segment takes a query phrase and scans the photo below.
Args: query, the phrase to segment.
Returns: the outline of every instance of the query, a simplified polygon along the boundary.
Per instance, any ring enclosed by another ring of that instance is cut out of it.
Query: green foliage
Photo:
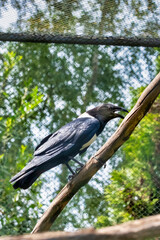
[[[160,72],[160,48],[155,48],[157,51],[158,55],[156,59],[156,67],[157,73]]]
[[[33,115],[36,108],[42,100],[43,95],[38,91],[38,87],[29,90],[29,86],[21,90],[18,85],[15,87],[13,76],[15,73],[17,64],[21,61],[22,57],[17,55],[13,52],[9,52],[3,55],[3,63],[1,66],[1,75],[0,79],[1,87],[1,93],[0,97],[1,103],[0,130],[0,137],[1,141],[0,148],[1,155],[0,156],[0,162],[1,166],[0,171],[0,196],[1,194],[0,203],[0,221],[1,235],[10,234],[16,234],[25,232],[30,232],[39,215],[39,210],[41,206],[38,200],[39,193],[38,192],[41,185],[41,181],[37,182],[34,188],[27,191],[29,192],[15,191],[9,181],[12,176],[22,169],[25,164],[32,158],[32,153],[33,147],[25,142],[24,139],[29,137],[28,132],[30,128],[30,124],[25,120]]]
[[[101,227],[109,225],[113,225],[119,223],[125,222],[131,220],[136,219],[155,214],[160,212],[159,189],[159,181],[160,171],[159,164],[160,158],[157,146],[159,146],[159,134],[160,127],[159,116],[160,96],[154,104],[150,111],[147,115],[140,123],[135,130],[128,141],[123,145],[122,150],[122,160],[119,164],[116,170],[111,173],[111,182],[105,189],[106,211],[104,215],[98,217],[97,220],[96,227]],[[134,104],[139,94],[143,88],[139,88],[137,91],[133,90],[132,93],[133,97],[132,100]]]
[[[116,99],[121,97],[119,90],[123,84],[122,79],[118,76],[119,70],[114,70],[112,66],[116,63],[107,53],[107,47],[105,50],[96,46],[62,45],[54,46],[56,45],[30,44],[10,44],[10,50],[14,50],[17,54],[23,56],[22,60],[19,65],[19,73],[24,79],[33,78],[32,85],[33,86],[37,85],[40,91],[44,92],[44,97],[45,111],[52,115],[57,123],[62,113],[64,121],[68,121],[75,116],[74,109],[78,109],[84,111],[89,104],[99,101],[109,101],[116,102]],[[63,111],[54,110],[60,101],[62,102],[61,107]],[[111,85],[114,80],[114,89]],[[25,72],[23,71],[25,66]]]
[[[97,222],[96,227],[102,227],[108,225],[113,225],[131,220],[136,219],[152,214],[155,205],[158,201],[158,198],[151,199],[151,195],[156,194],[156,190],[153,184],[151,176],[148,172],[148,169],[144,168],[144,163],[137,162],[135,161],[133,167],[124,168],[120,170],[114,170],[112,173],[111,184],[106,187],[105,192],[105,199],[107,203],[107,216],[102,216],[98,217],[98,221]]]

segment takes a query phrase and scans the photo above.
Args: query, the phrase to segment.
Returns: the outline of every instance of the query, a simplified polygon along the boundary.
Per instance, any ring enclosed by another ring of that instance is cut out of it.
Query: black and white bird
[[[78,163],[82,167],[83,165],[78,161],[74,158],[77,154],[81,154],[85,152],[90,145],[94,142],[97,137],[103,130],[107,122],[117,117],[124,118],[121,114],[117,112],[122,111],[128,112],[127,110],[121,107],[110,104],[103,104],[84,113],[74,120],[62,127],[54,133],[51,134],[45,137],[36,148],[35,150],[33,159],[18,173],[9,181],[12,182],[15,189],[19,188],[26,189],[30,187],[42,173],[60,164],[66,164],[74,176],[74,173],[68,163],[71,159]]]

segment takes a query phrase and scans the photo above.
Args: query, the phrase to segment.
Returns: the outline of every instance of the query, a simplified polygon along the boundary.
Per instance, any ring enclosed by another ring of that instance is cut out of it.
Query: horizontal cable
[[[147,38],[141,37],[121,37],[123,36],[118,37],[114,37],[94,36],[72,35],[62,35],[35,33],[8,33],[0,32],[0,41],[12,41],[19,42],[50,43],[56,43],[63,44],[61,43],[68,44],[83,44],[100,45],[104,45],[125,46],[133,46],[154,47],[160,47],[160,38],[156,38],[146,37]]]

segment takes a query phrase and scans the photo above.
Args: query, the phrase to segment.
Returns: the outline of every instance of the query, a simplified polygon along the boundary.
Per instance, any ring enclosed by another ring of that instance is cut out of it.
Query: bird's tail
[[[13,187],[16,189],[19,188],[26,189],[30,187],[36,180],[39,176],[40,176],[41,172],[38,172],[35,167],[28,169],[25,171],[24,169],[18,173],[12,178],[11,178],[10,182],[13,183]]]

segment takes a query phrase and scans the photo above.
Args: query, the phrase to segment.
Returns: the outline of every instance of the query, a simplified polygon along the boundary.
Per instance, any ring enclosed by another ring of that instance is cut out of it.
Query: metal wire
[[[150,38],[126,37],[106,37],[98,36],[100,37],[90,36],[82,36],[74,35],[76,36],[62,35],[45,34],[35,33],[6,33],[0,32],[0,41],[4,41],[25,42],[44,43],[73,44],[79,44],[88,45],[86,44],[93,45],[103,45],[124,46],[133,46],[154,47],[160,47],[160,38]]]

